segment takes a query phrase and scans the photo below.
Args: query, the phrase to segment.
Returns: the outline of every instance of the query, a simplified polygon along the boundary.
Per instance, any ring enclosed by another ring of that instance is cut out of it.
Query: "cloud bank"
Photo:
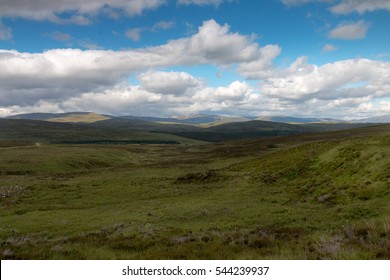
[[[172,40],[162,45],[150,47],[117,51],[107,50],[55,49],[39,53],[26,53],[0,49],[0,116],[24,112],[38,112],[89,111],[119,115],[152,115],[165,116],[198,113],[212,113],[238,115],[251,115],[284,114],[303,116],[329,116],[342,118],[361,117],[390,113],[390,63],[367,59],[353,59],[339,61],[318,66],[309,63],[306,57],[301,57],[286,67],[276,67],[274,61],[283,50],[277,45],[269,45],[261,46],[250,36],[232,32],[227,24],[220,24],[213,20],[204,22],[192,36]],[[210,86],[204,79],[183,71],[167,71],[166,68],[211,65],[217,68],[229,67],[242,77],[223,86]],[[58,33],[58,39],[67,39],[67,35]]]
[[[61,103],[63,108],[67,108],[77,100],[82,104],[82,100],[87,99],[91,102],[102,102],[101,106],[97,104],[93,108],[101,108],[107,106],[108,102],[103,102],[105,97],[111,95],[115,92],[121,99],[127,97],[131,102],[164,100],[168,104],[174,101],[179,104],[181,99],[176,99],[191,91],[192,95],[204,96],[205,92],[214,92],[201,81],[184,72],[164,72],[150,70],[167,67],[211,64],[216,66],[231,65],[238,65],[244,74],[252,61],[259,76],[271,66],[270,62],[278,51],[269,51],[276,46],[267,46],[261,47],[248,36],[230,32],[228,25],[221,25],[213,20],[204,22],[199,28],[197,33],[190,37],[169,41],[167,44],[148,48],[117,51],[97,50],[63,49],[48,50],[42,53],[23,53],[16,51],[0,50],[0,105],[3,109],[3,116],[8,108],[27,108],[47,104]],[[236,97],[236,94],[222,88],[215,91],[217,96]],[[130,85],[127,81],[130,76],[138,76],[140,86]],[[191,109],[199,109],[204,108],[196,102]],[[205,106],[211,110],[220,106]],[[122,104],[129,104],[122,101],[117,105],[119,109]],[[140,97],[140,93],[149,98]],[[127,107],[127,111],[131,111],[131,107]],[[124,90],[122,94],[118,89]],[[203,105],[207,103],[204,99]],[[118,109],[118,113],[123,111]]]

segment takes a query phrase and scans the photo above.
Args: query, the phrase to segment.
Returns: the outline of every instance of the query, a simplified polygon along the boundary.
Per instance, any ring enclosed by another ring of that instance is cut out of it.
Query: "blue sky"
[[[263,0],[93,0],[87,1],[65,0],[54,1],[46,0],[5,0],[0,2],[0,116],[31,112],[91,111],[117,115],[143,115],[166,116],[200,114],[198,113],[248,116],[285,115],[351,119],[390,114],[390,37],[387,33],[390,26],[390,0]]]

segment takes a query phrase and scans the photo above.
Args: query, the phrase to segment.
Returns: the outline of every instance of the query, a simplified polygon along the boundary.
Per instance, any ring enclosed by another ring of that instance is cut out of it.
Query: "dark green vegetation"
[[[55,124],[46,138],[39,134],[25,133],[25,142],[0,142],[0,259],[390,259],[390,126],[386,125],[340,131],[242,140],[199,145],[187,140],[190,145],[95,145],[30,143],[26,140],[44,140],[56,134],[56,139],[69,139],[69,124]],[[96,139],[96,129],[90,126],[81,126],[80,135],[91,133],[90,139]],[[33,132],[36,121],[27,124]],[[125,139],[122,134],[116,139]]]
[[[137,129],[137,127],[142,127],[144,124],[152,126],[160,126],[157,124],[140,121],[133,121],[134,129],[130,128],[112,125],[95,125],[89,124],[61,123],[33,120],[11,119],[0,119],[0,141],[19,141],[45,143],[100,143],[111,143],[126,142],[130,144],[134,143],[155,144],[161,143],[166,144],[180,143],[187,144],[193,144],[200,143],[200,141],[185,138],[171,134],[162,132],[150,132],[146,126],[144,129]]]
[[[57,114],[36,114],[28,115],[29,119],[12,118],[8,119],[0,119],[0,141],[20,141],[46,143],[116,143],[120,142],[124,143],[165,144],[181,143],[186,144],[197,144],[203,142],[214,142],[262,137],[268,137],[337,130],[371,125],[369,124],[357,124],[343,123],[335,124],[327,123],[293,124],[270,122],[257,120],[253,121],[224,123],[217,125],[210,123],[204,126],[185,124],[174,124],[160,123],[138,119],[133,119],[114,117],[102,120],[105,116],[88,113],[71,113],[71,115]]]

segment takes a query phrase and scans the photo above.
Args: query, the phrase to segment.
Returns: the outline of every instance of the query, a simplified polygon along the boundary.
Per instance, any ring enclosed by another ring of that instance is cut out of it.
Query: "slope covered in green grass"
[[[0,141],[14,141],[36,143],[75,143],[84,144],[97,143],[108,144],[110,143],[115,144],[126,143],[130,144],[134,143],[155,144],[199,144],[201,141],[191,139],[162,132],[152,132],[145,130],[134,129],[134,126],[130,125],[126,128],[125,127],[105,126],[95,126],[86,124],[74,123],[61,123],[46,121],[19,119],[0,119]],[[144,122],[138,125],[142,126]]]
[[[390,127],[386,125],[338,132],[246,140],[204,145],[77,145],[5,146],[0,148],[0,253],[1,259],[390,259]]]

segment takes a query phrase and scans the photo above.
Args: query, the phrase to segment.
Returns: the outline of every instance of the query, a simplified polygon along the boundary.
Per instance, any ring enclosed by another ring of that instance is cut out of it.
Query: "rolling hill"
[[[73,113],[58,114],[32,114],[12,116],[5,119],[0,119],[0,139],[7,141],[30,141],[41,142],[86,143],[108,141],[120,141],[154,143],[152,142],[170,143],[174,141],[181,143],[195,141],[217,142],[221,141],[263,137],[283,136],[336,130],[373,125],[369,123],[362,124],[358,123],[317,123],[295,124],[255,120],[245,121],[239,118],[239,122],[232,122],[236,118],[226,118],[211,116],[198,116],[186,119],[183,123],[167,122],[168,119],[135,117],[119,117],[105,116],[92,113]]]
[[[345,122],[340,120],[329,118],[304,118],[285,116],[270,116],[266,117],[258,117],[257,120],[271,121],[273,122],[292,123],[304,124],[305,123],[341,123]]]
[[[251,118],[218,116],[216,115],[202,115],[182,116],[166,118],[160,117],[136,116],[113,116],[98,114],[90,112],[70,112],[68,113],[39,113],[21,114],[5,117],[8,119],[18,119],[41,120],[56,122],[81,123],[91,123],[104,120],[113,119],[117,119],[136,120],[143,121],[166,124],[185,124],[205,126],[210,126],[232,122],[243,122],[251,120]]]
[[[103,120],[110,119],[111,117],[106,115],[102,115],[90,112],[70,112],[66,113],[40,113],[20,114],[7,117],[5,119],[17,119],[36,120],[56,122],[73,123],[91,123]]]
[[[372,123],[390,123],[390,115],[384,115],[380,116],[374,117],[358,120],[355,122]]]
[[[0,141],[17,141],[51,143],[83,143],[87,144],[98,143],[132,143],[136,144],[140,143],[149,144],[159,144],[200,143],[199,141],[193,140],[170,134],[166,134],[161,132],[149,132],[145,130],[115,128],[110,126],[92,126],[91,124],[71,123],[18,119],[0,119]]]
[[[0,218],[0,259],[204,259],[293,259],[297,260],[308,259],[377,259],[388,260],[390,256],[390,141],[390,124],[345,130],[261,138],[245,139],[200,145],[145,145],[141,146],[103,145],[58,145],[16,146],[0,148],[0,200],[2,207]],[[28,127],[41,126],[42,122],[32,121]],[[68,124],[59,124],[62,130],[70,129]],[[89,125],[76,126],[88,130]]]
[[[103,120],[113,119],[117,118],[121,119],[145,121],[166,124],[186,124],[195,125],[203,127],[207,127],[229,123],[236,122],[246,122],[256,120],[274,122],[296,124],[308,124],[323,123],[327,124],[354,123],[390,123],[390,115],[385,115],[362,119],[356,119],[348,122],[332,118],[317,118],[303,117],[281,116],[238,117],[230,116],[208,115],[203,114],[186,116],[164,117],[136,116],[114,116],[99,114],[91,112],[70,112],[66,113],[40,113],[20,114],[6,117],[6,119],[19,119],[42,120],[57,122],[82,123],[91,123]]]

